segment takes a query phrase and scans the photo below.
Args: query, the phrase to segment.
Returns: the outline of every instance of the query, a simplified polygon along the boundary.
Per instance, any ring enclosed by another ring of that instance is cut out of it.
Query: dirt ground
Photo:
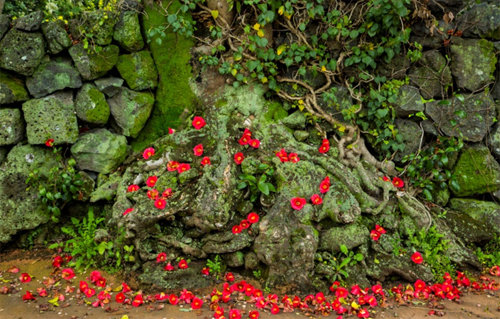
[[[34,292],[51,273],[53,269],[50,259],[42,255],[25,258],[17,252],[13,254],[0,254],[0,287],[7,284],[13,278],[17,278],[21,272],[27,272],[33,277],[31,282],[17,285],[17,292],[5,295],[0,293],[0,319],[53,319],[65,318],[72,319],[94,318],[111,319],[121,319],[126,315],[131,319],[177,319],[196,318],[211,319],[213,313],[205,306],[200,310],[191,310],[189,306],[174,306],[167,304],[155,304],[138,307],[124,306],[111,302],[112,312],[107,312],[101,308],[94,308],[76,299],[73,293],[65,293],[66,299],[57,307],[47,307],[49,298],[37,297],[36,301],[22,302],[22,295],[28,290]],[[491,319],[500,318],[500,291],[495,292],[467,293],[462,296],[459,302],[444,301],[438,308],[434,308],[444,318],[462,319],[478,318]],[[377,307],[371,318],[399,318],[410,319],[427,318],[434,317],[428,315],[430,308],[425,303],[416,302],[410,306],[390,306],[384,309]],[[268,312],[260,311],[260,318],[266,319],[271,318],[294,319],[307,318],[302,312],[272,315]],[[241,318],[247,318],[250,310],[257,309],[244,301],[239,301],[235,307],[246,312]],[[114,287],[120,286],[122,279],[106,274],[109,286]],[[87,277],[88,273],[78,275],[72,282],[74,286],[78,286],[79,280]],[[20,273],[14,275],[6,270],[14,266],[20,268]],[[344,318],[355,318],[352,316],[344,316]],[[338,316],[330,315],[330,319]]]

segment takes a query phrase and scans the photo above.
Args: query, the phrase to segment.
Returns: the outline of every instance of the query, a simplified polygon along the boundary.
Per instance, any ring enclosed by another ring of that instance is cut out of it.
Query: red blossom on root
[[[297,197],[290,199],[291,207],[296,210],[301,210],[306,203],[306,202],[305,198]]]
[[[204,127],[206,124],[205,120],[203,118],[199,116],[195,116],[193,119],[192,124],[195,129],[198,130]]]

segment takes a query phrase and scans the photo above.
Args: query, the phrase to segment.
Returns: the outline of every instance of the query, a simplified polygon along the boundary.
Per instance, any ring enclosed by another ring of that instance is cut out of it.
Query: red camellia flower
[[[54,141],[54,139],[47,139],[45,143],[46,146],[49,147],[53,147]]]
[[[188,264],[186,260],[184,259],[182,259],[180,260],[178,265],[179,269],[186,269],[188,268]]]
[[[40,297],[46,297],[48,294],[46,289],[44,288],[37,288],[37,292]]]
[[[381,226],[377,224],[375,225],[375,229],[378,233],[383,234],[387,233],[386,232],[386,230]]]
[[[202,158],[201,163],[202,166],[209,165],[211,165],[211,162],[209,157],[207,156],[206,156]]]
[[[156,260],[157,262],[158,263],[165,262],[167,258],[167,254],[164,252],[160,252],[157,256]]]
[[[296,163],[301,159],[299,158],[297,153],[289,153],[288,157],[289,161],[293,163]]]
[[[175,161],[169,161],[167,164],[167,170],[171,172],[173,171],[177,171],[178,165],[179,167],[179,162]]]
[[[372,288],[371,288],[374,293],[377,294],[383,295],[384,294],[382,286],[379,284],[375,284],[377,285],[373,285]]]
[[[147,193],[148,198],[153,199],[151,200],[156,200],[158,198],[159,194],[158,190],[154,189],[150,190],[148,190]]]
[[[177,170],[179,174],[184,172],[190,170],[190,164],[186,163],[182,163],[178,166]]]
[[[322,203],[322,198],[317,194],[313,194],[310,199],[311,199],[312,204],[317,205],[323,204]]]
[[[419,264],[421,264],[423,262],[423,258],[420,252],[415,252],[411,257],[411,259],[414,263]]]
[[[172,271],[174,270],[174,266],[169,262],[164,268],[164,270],[168,271]]]
[[[258,222],[259,220],[259,215],[254,212],[252,212],[248,214],[247,219],[250,224],[253,224]]]
[[[135,296],[133,302],[132,301],[132,306],[137,307],[138,307],[144,303],[142,294],[139,294]]]
[[[129,185],[127,189],[128,192],[134,192],[139,190],[141,188],[137,185],[134,184],[130,185]]]
[[[122,285],[122,292],[125,293],[130,292],[131,290],[130,286],[127,283],[123,282]]]
[[[63,258],[60,256],[58,255],[54,257],[52,264],[53,267],[58,268],[60,267],[63,262]]]
[[[123,212],[123,216],[125,216],[133,211],[133,208],[129,208],[127,209]]]
[[[168,134],[170,134],[170,135],[175,133],[175,129],[172,128],[168,128]]]
[[[270,311],[273,314],[278,314],[280,311],[280,309],[277,304],[273,303],[271,308]]]
[[[168,188],[164,190],[162,194],[162,197],[167,198],[168,198],[172,195],[173,191],[172,188]]]
[[[31,277],[28,273],[22,273],[20,277],[19,276],[19,280],[23,283],[27,283],[30,282],[32,278]]]
[[[237,234],[241,233],[242,229],[240,225],[234,225],[232,228],[232,232],[233,234]]]
[[[155,294],[154,299],[155,297],[155,300],[159,301],[163,301],[168,299],[169,297],[169,295],[168,295],[163,292],[162,292],[158,294]]]
[[[88,283],[85,281],[80,281],[79,285],[79,289],[82,293],[83,292],[89,288]]]
[[[229,282],[234,282],[235,278],[232,272],[227,272],[225,275],[225,280]]]
[[[251,139],[248,143],[251,147],[256,149],[260,147],[260,141],[257,139]]]
[[[210,273],[210,268],[208,267],[203,267],[203,269],[201,271],[202,275],[208,276]]]
[[[320,192],[323,194],[329,191],[329,189],[331,185],[329,176],[327,176],[321,181],[320,186]]]
[[[254,311],[250,311],[249,314],[249,318],[252,319],[259,319],[260,315],[260,313],[256,310],[252,310]]]
[[[250,224],[247,220],[243,219],[245,220],[243,220],[240,222],[240,226],[242,230],[247,229],[249,228]]]
[[[295,197],[290,200],[292,208],[296,210],[301,210],[306,203],[306,199],[304,198],[299,197]]]
[[[251,139],[251,135],[244,135],[239,139],[238,143],[241,145],[247,145]]]
[[[90,298],[95,295],[96,292],[95,289],[91,288],[89,288],[85,290],[84,293],[87,298]]]
[[[328,152],[330,148],[330,143],[328,139],[323,139],[322,143],[318,150],[320,153],[324,153],[323,154]]]
[[[229,314],[229,319],[241,319],[241,314],[240,310],[233,308],[234,309],[230,309]]]
[[[394,177],[392,181],[392,183],[395,187],[400,188],[404,187],[404,183],[402,179],[398,177]]]
[[[348,295],[348,290],[346,288],[342,287],[338,287],[335,291],[335,296],[339,298],[346,298]]]
[[[204,148],[203,150],[203,145],[201,144],[196,145],[193,149],[193,152],[195,156],[201,156],[203,154]]]
[[[390,181],[390,178],[386,176],[384,176],[382,177],[383,181],[388,182]]]
[[[74,278],[75,276],[75,274],[73,270],[74,269],[68,268],[62,270],[62,274],[61,275],[63,279],[70,280]]]
[[[194,298],[191,304],[191,309],[200,309],[202,307],[203,303],[203,302],[200,298],[194,297]]]
[[[146,160],[155,155],[155,149],[151,147],[149,147],[145,149],[143,153],[143,158],[146,159]]]
[[[25,301],[35,300],[36,299],[33,294],[29,291],[25,291],[27,292],[22,296],[22,300]]]
[[[147,178],[146,183],[147,186],[152,188],[153,187],[154,187],[157,181],[158,177],[154,176],[151,176]]]
[[[98,286],[104,288],[106,287],[106,279],[103,277],[101,277],[94,283]]]
[[[195,129],[198,130],[205,126],[206,124],[205,120],[201,117],[199,116],[195,116],[193,119],[192,124]]]
[[[279,157],[280,160],[283,164],[283,162],[287,162],[289,160],[287,152],[286,153],[285,149],[282,149],[278,152],[276,152],[276,156]]]
[[[370,237],[373,239],[371,240],[378,241],[381,235],[380,233],[375,230],[372,230],[370,233]]]
[[[126,298],[123,292],[118,293],[115,297],[115,301],[118,303],[122,303],[124,302]]]
[[[369,318],[370,316],[370,315],[369,311],[365,308],[361,309],[360,309],[357,315],[358,318]]]
[[[160,198],[155,201],[154,206],[159,209],[162,210],[166,207],[166,203],[165,199],[161,198]]]
[[[171,294],[169,297],[169,303],[173,305],[177,305],[179,301],[178,297],[174,294]]]
[[[237,152],[239,153],[234,154],[234,162],[238,165],[240,165],[244,159],[244,156],[242,152]]]
[[[415,291],[419,291],[424,289],[426,288],[426,284],[423,280],[419,279],[415,282],[414,287],[415,287]]]
[[[490,268],[489,273],[493,276],[495,276],[500,277],[500,266],[496,265]]]

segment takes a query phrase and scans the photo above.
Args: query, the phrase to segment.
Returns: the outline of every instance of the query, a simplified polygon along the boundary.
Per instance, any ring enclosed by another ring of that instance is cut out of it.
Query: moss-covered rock
[[[103,93],[98,90],[95,86],[89,83],[85,83],[79,91],[76,97],[75,104],[76,113],[78,117],[84,121],[95,124],[106,124],[108,120],[110,113],[110,108]]]
[[[230,231],[223,233],[219,233],[205,236],[202,241],[203,245],[202,250],[208,254],[218,254],[236,252],[250,246],[252,243],[253,238],[248,235],[248,232],[243,231],[242,233],[235,235]]]
[[[450,229],[454,232],[456,236],[462,239],[468,245],[476,243],[486,242],[492,240],[494,237],[495,233],[491,231],[489,223],[482,220],[476,220],[466,213],[449,210],[445,216],[445,220]],[[496,226],[500,227],[500,223]]]
[[[142,37],[141,32],[138,13],[134,11],[125,11],[122,12],[118,21],[114,28],[114,32],[113,36],[114,40],[118,42],[123,49],[130,51],[137,51],[141,50],[144,46],[144,42]]]
[[[16,19],[14,27],[17,29],[25,31],[35,31],[39,30],[43,19],[44,15],[42,11],[36,11],[28,14],[17,19]]]
[[[10,18],[8,15],[4,14],[0,14],[0,40],[2,39],[5,33],[6,33],[10,26]]]
[[[20,109],[0,109],[0,146],[6,145],[10,145],[15,144],[21,141],[24,137],[24,123]]]
[[[118,186],[121,180],[121,173],[116,172],[109,175],[103,174],[99,174],[97,181],[97,186],[90,196],[90,202],[96,202],[102,200],[111,201],[114,197],[116,195]]]
[[[500,188],[500,166],[491,154],[486,146],[477,145],[468,147],[463,150],[454,168],[452,178],[449,185],[451,190],[455,196],[463,197],[468,196],[493,192]]]
[[[493,154],[495,154],[500,160],[500,125],[497,124],[492,130],[488,139],[488,143]]]
[[[188,269],[181,269],[174,271],[165,271],[162,266],[155,262],[148,262],[143,265],[144,272],[139,277],[139,279],[143,285],[152,286],[155,288],[180,290],[181,289],[189,289],[189,290],[207,287],[213,284],[212,280],[207,276],[202,276],[201,271],[205,264],[200,262],[190,263]],[[176,262],[172,260],[172,265],[176,266]]]
[[[355,223],[340,227],[333,227],[328,229],[321,232],[319,249],[328,251],[334,253],[341,251],[341,245],[345,245],[348,249],[352,249],[361,245],[369,241],[370,239],[370,235],[369,231],[365,226],[361,224]]]
[[[409,75],[411,82],[419,88],[421,93],[424,98],[428,99],[442,96],[443,91],[448,87],[452,85],[452,77],[450,69],[445,58],[436,50],[424,52],[422,59],[419,62],[420,66],[411,69]]]
[[[485,86],[494,80],[494,73],[497,60],[495,54],[493,43],[483,39],[479,40],[471,39],[459,39],[454,39],[453,43],[450,47],[452,61],[451,62],[451,71],[459,88],[465,89],[471,91],[475,91]]]
[[[293,129],[301,129],[305,128],[306,120],[304,113],[300,111],[296,111],[287,117],[282,120],[282,123],[287,126]]]
[[[140,131],[141,131],[149,117],[154,103],[154,95],[148,92],[136,92],[123,87],[120,92],[110,99],[108,101],[112,115],[118,125],[122,130],[122,135],[133,137],[137,137]]]
[[[420,140],[424,137],[422,136],[423,132],[417,123],[410,120],[396,119],[395,123],[398,131],[403,141],[401,141],[404,145],[404,149],[395,154],[395,160],[401,160],[405,156],[414,153],[418,151],[420,144]]]
[[[16,145],[9,153],[5,162],[1,164],[0,175],[0,200],[2,204],[0,208],[0,243],[7,243],[11,238],[11,236],[22,230],[27,230],[32,229],[48,221],[49,217],[46,210],[46,207],[38,196],[38,189],[34,188],[27,189],[26,180],[30,171],[37,169],[41,177],[47,177],[50,169],[59,165],[53,152],[45,147],[39,147],[28,145]]]
[[[493,233],[500,234],[500,205],[494,202],[477,200],[473,199],[459,198],[454,198],[450,200],[449,205],[451,209],[458,211],[471,217],[477,222],[482,224],[486,224],[489,230],[488,233],[495,232]]]
[[[464,34],[465,37],[480,38],[490,38],[496,40],[500,40],[500,6],[494,0],[490,3],[486,2],[481,3],[477,3],[464,12],[464,14],[459,17],[458,25],[463,26]]]
[[[12,28],[0,42],[0,67],[27,76],[31,76],[40,63],[45,53],[45,41],[43,35],[37,32],[32,33],[20,31],[14,28]]]
[[[43,144],[49,139],[54,139],[54,144],[74,143],[78,136],[78,128],[74,105],[72,92],[59,92],[43,98],[30,100],[24,103],[22,107],[24,113],[24,117],[27,124],[26,129],[29,144]]]
[[[150,119],[142,132],[133,145],[133,149],[142,149],[158,138],[167,134],[169,128],[178,128],[197,103],[197,99],[188,82],[192,76],[190,61],[193,41],[167,29],[164,37],[157,35],[151,38],[150,49],[155,63],[158,68],[159,80],[155,98],[155,106]],[[169,12],[176,12],[181,4],[177,1],[162,0],[160,4],[155,4],[151,6],[146,6],[145,10],[146,14],[142,20],[142,29],[146,30],[167,25],[167,19],[162,8],[168,7]]]
[[[82,86],[80,75],[77,70],[73,67],[69,59],[57,58],[50,60],[47,56],[38,67],[31,77],[26,80],[26,85],[30,94],[36,98],[42,97],[57,91],[67,88],[78,88]]]
[[[110,45],[102,48],[101,52],[90,51],[92,52],[87,51],[81,43],[70,48],[69,52],[79,72],[84,80],[92,80],[101,77],[114,67],[118,60],[119,48],[115,45]]]
[[[52,21],[42,24],[42,30],[44,35],[47,42],[48,48],[52,54],[57,54],[69,47],[70,47],[72,43],[70,38],[64,27],[64,22],[60,20],[55,20],[57,21]]]
[[[147,89],[152,89],[157,86],[158,76],[154,62],[149,51],[143,50],[145,51],[136,52],[129,54],[119,56],[119,58],[116,66],[121,76],[127,83],[131,89],[140,91]]]
[[[459,137],[462,136],[464,140],[474,142],[480,142],[486,135],[493,124],[496,115],[495,104],[491,97],[487,92],[477,94],[468,96],[462,99],[454,97],[449,100],[439,101],[434,101],[426,104],[426,113],[435,123],[442,132],[449,136]]]
[[[104,46],[108,45],[112,42],[114,27],[118,19],[118,17],[115,11],[95,10],[84,10],[77,20],[71,20],[69,24],[70,30],[74,39],[81,39],[89,34],[83,34],[82,30],[92,34],[92,42],[100,46]]]
[[[114,134],[105,129],[98,129],[81,135],[76,142],[71,148],[71,152],[76,161],[79,168],[83,170],[88,170],[105,174],[113,172],[125,159],[128,152],[127,145],[127,141],[125,137],[121,135]]]
[[[424,104],[422,101],[422,97],[417,87],[405,85],[399,89],[399,93],[398,98],[395,104],[395,108],[397,116],[402,117],[407,117],[408,115],[423,111],[424,111]]]
[[[22,80],[15,77],[0,70],[0,104],[9,104],[22,101],[26,101],[28,98],[28,94],[25,88]]]
[[[95,84],[98,90],[105,94],[108,97],[112,97],[120,92],[124,81],[123,79],[116,77],[110,77],[106,78],[101,78],[94,81]]]

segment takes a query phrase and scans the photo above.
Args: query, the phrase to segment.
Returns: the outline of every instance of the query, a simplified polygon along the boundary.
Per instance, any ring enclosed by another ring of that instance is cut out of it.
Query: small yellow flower
[[[267,77],[263,77],[261,80],[262,83],[264,84],[268,82],[268,81]]]
[[[280,6],[282,7],[279,7],[278,12],[279,15],[283,15],[284,11],[284,6]]]
[[[326,71],[326,67],[324,66],[322,66],[321,69],[322,72],[325,72]]]
[[[253,27],[253,29],[257,31],[260,30],[260,26],[261,27],[259,23],[256,23]]]
[[[257,32],[257,35],[262,38],[263,36],[264,38],[264,34],[263,30],[259,29]]]

